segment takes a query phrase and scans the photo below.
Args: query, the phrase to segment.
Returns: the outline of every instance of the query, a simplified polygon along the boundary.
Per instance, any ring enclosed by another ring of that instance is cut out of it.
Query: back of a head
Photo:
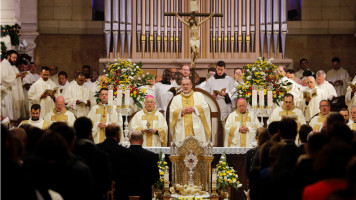
[[[328,131],[333,128],[334,125],[337,124],[345,124],[345,121],[343,117],[340,113],[330,113],[327,117],[326,125],[327,129],[327,131]]]
[[[107,138],[113,138],[115,139],[119,137],[120,129],[120,127],[116,125],[112,124],[108,125],[105,129],[105,134]]]
[[[27,139],[27,135],[24,129],[20,128],[14,128],[10,130],[10,135],[13,137],[20,139],[20,141],[26,141]]]
[[[76,137],[76,135],[74,129],[68,126],[66,123],[62,122],[55,122],[48,128],[51,130],[58,133],[66,140],[69,147],[73,144]]]
[[[279,134],[281,138],[282,139],[295,140],[297,133],[297,124],[294,119],[288,118],[284,118],[286,119],[282,119],[279,126]]]
[[[346,170],[346,166],[349,161],[351,158],[352,154],[350,145],[346,144],[345,142],[339,141],[331,141],[331,142],[323,146],[323,147],[316,157],[316,159],[313,167],[318,176],[318,178],[322,179],[337,178],[345,178]]]
[[[346,125],[342,123],[337,123],[332,126],[333,127],[328,128],[327,132],[328,136],[331,140],[336,139],[340,139],[349,144],[353,143],[352,142],[353,137],[353,133],[351,129]]]
[[[311,156],[315,156],[323,147],[323,146],[329,142],[329,138],[324,134],[320,133],[313,133],[315,134],[311,134],[308,138],[307,144],[308,152]]]
[[[130,136],[130,142],[132,143],[139,142],[139,143],[143,141],[143,136],[141,132],[139,131],[133,131]]]
[[[258,134],[257,138],[258,144],[258,146],[261,146],[266,142],[270,140],[270,135],[267,128],[262,127],[262,128],[257,129]]]
[[[277,133],[278,133],[279,129],[280,121],[273,121],[275,122],[271,122],[268,126],[268,131],[272,137],[274,135]]]
[[[32,127],[28,130],[27,135],[27,140],[26,151],[31,154],[31,152],[32,154],[44,132],[43,130],[37,127]]]
[[[81,117],[77,119],[76,120],[74,124],[74,129],[76,130],[77,138],[78,139],[89,139],[92,133],[92,126],[93,128],[92,122],[89,118],[85,117]]]
[[[299,132],[299,136],[300,140],[302,143],[306,143],[307,141],[307,137],[310,132],[313,131],[312,127],[310,125],[306,124],[302,125],[301,126]]]

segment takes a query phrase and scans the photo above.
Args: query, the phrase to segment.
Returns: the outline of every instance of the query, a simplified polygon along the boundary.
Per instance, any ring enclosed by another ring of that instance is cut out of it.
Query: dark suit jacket
[[[130,173],[132,177],[129,180],[129,184],[128,188],[130,188],[129,193],[130,196],[140,196],[140,200],[152,200],[152,188],[151,190],[152,185],[156,183],[157,180],[159,180],[159,174],[157,162],[158,162],[158,155],[154,154],[154,153],[144,149],[139,145],[131,145],[129,149],[130,149],[133,155],[132,166],[130,169]]]
[[[103,142],[97,145],[98,148],[104,151],[109,155],[109,159],[111,163],[112,173],[112,177],[114,181],[115,179],[116,185],[116,199],[118,199],[123,200],[128,199],[127,188],[127,181],[130,177],[131,176],[128,172],[129,169],[131,165],[131,151],[127,148],[120,146],[117,141],[111,138],[107,139]]]
[[[94,183],[95,189],[96,199],[103,199],[108,191],[111,187],[111,165],[107,153],[97,148],[93,142],[87,139],[80,139],[76,141],[76,143],[73,152],[75,154],[85,162],[88,166],[92,172]]]

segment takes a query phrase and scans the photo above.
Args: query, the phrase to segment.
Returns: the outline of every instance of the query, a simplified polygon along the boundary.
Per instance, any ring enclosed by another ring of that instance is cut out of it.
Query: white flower
[[[233,180],[233,183],[237,182],[235,181],[237,180]]]
[[[118,60],[119,59],[114,59],[114,62],[117,62]]]
[[[242,187],[242,184],[240,184],[237,186],[238,188]]]
[[[107,70],[103,70],[104,74],[106,71]]]
[[[132,63],[132,60],[131,59],[127,59],[127,61]]]
[[[253,66],[252,71],[255,71],[257,69],[254,67]]]
[[[251,80],[252,77],[251,76],[247,76],[246,78],[247,80]]]

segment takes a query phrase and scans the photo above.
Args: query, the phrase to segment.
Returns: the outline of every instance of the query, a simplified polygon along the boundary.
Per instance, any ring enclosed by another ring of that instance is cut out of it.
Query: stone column
[[[21,12],[20,18],[22,29],[20,30],[21,38],[22,39],[26,40],[30,47],[31,43],[35,43],[35,40],[39,34],[38,29],[38,0],[20,0],[21,4],[20,8]],[[26,52],[26,53],[34,59],[34,48],[33,50]]]

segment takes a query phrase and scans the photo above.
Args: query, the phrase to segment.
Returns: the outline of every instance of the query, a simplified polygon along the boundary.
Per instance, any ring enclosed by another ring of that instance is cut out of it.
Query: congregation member
[[[69,111],[73,112],[73,113],[77,118],[88,115],[90,108],[93,103],[94,95],[92,91],[86,87],[84,85],[85,80],[85,76],[83,73],[79,73],[76,77],[76,82],[68,86],[67,87],[64,95],[65,101],[67,105]]]
[[[69,84],[68,79],[67,80],[68,76],[67,73],[64,71],[60,71],[58,74],[58,87],[59,85],[58,92],[58,96],[63,96],[66,88]]]
[[[335,97],[337,97],[337,95],[334,87],[329,82],[325,80],[326,76],[326,74],[323,70],[319,70],[316,74],[316,78],[317,86],[321,89],[323,90],[326,95],[326,98],[330,101]]]
[[[25,107],[23,86],[21,80],[21,79],[25,77],[25,74],[19,72],[16,66],[18,55],[17,51],[12,50],[8,50],[6,58],[1,63],[1,85],[2,91],[1,113],[3,117],[8,117],[12,120],[17,120],[21,118],[26,118],[26,112]]]
[[[351,115],[351,119],[349,121],[347,125],[348,125],[351,130],[356,131],[356,106],[352,106],[350,111]]]
[[[257,144],[255,138],[257,129],[263,126],[259,121],[253,112],[249,112],[247,109],[247,103],[245,99],[241,98],[237,100],[237,108],[236,112],[230,113],[226,121],[225,125],[224,146],[227,147],[252,147]]]
[[[108,89],[106,88],[102,88],[99,92],[99,98],[100,100],[99,104],[93,106],[90,111],[88,115],[88,117],[93,123],[93,130],[92,128],[94,144],[95,143],[100,143],[104,141],[105,139],[105,130],[108,125],[113,123],[118,125],[121,128],[123,124],[122,119],[121,113],[117,113],[115,105],[108,105]],[[121,135],[122,139],[124,138]]]
[[[19,128],[22,125],[27,124],[45,130],[43,129],[47,129],[49,127],[50,123],[49,121],[43,120],[43,118],[40,118],[40,116],[41,108],[39,104],[34,104],[31,106],[30,113],[31,118],[28,120],[24,120],[19,124]]]
[[[233,90],[234,88],[234,79],[231,77],[226,75],[226,66],[224,61],[219,61],[216,65],[216,69],[217,73],[213,77],[208,80],[205,86],[206,91],[210,93],[215,98],[219,105],[221,113],[221,119],[223,122],[226,118],[231,112],[232,108],[231,99],[229,95]]]
[[[183,79],[182,84],[182,92],[174,97],[171,102],[170,107],[170,118],[170,123],[172,139],[177,143],[182,141],[191,134],[204,143],[210,141],[211,137],[210,111],[209,106],[206,101],[202,93],[198,92],[194,92],[192,89],[192,83],[190,79]]]
[[[49,70],[50,68],[50,78],[57,86],[58,84],[58,66],[54,65],[50,65]]]
[[[152,187],[159,179],[159,172],[157,162],[158,162],[158,158],[156,154],[152,152],[142,148],[144,141],[142,133],[139,131],[133,131],[130,136],[130,145],[129,149],[131,150],[132,156],[132,164],[128,172],[131,176],[129,180],[127,185],[129,192],[129,196],[139,196],[143,200],[152,200]]]
[[[341,108],[339,112],[344,118],[345,120],[345,124],[348,124],[349,122],[349,110],[346,108]]]
[[[133,174],[138,172],[137,170],[133,173],[128,173],[132,165],[130,164],[132,159],[132,153],[129,149],[119,145],[120,137],[121,133],[120,132],[120,126],[113,124],[111,124],[106,127],[105,132],[105,141],[97,145],[98,149],[102,150],[108,154],[111,166],[112,172],[111,178],[114,182],[115,180],[116,200],[128,200],[128,180],[131,180]],[[144,166],[139,166],[142,167]]]
[[[332,60],[332,69],[327,72],[326,79],[328,81],[333,85],[336,91],[338,97],[341,96],[345,95],[348,82],[350,81],[350,77],[348,72],[343,68],[340,65],[340,58],[336,57],[335,56]]]
[[[278,107],[274,109],[269,117],[268,122],[267,120],[267,125],[271,124],[273,122],[279,121],[283,119],[284,118],[291,118],[295,119],[299,127],[304,124],[306,124],[305,118],[302,111],[299,109],[295,107],[294,101],[294,97],[292,94],[288,93],[284,95],[283,101],[283,105]]]
[[[306,58],[302,58],[299,63],[300,70],[295,73],[295,77],[297,78],[301,78],[305,76],[304,75],[303,73],[306,71],[311,71],[313,75],[315,73],[313,72],[312,71],[309,67],[309,64],[307,59]]]
[[[308,80],[308,87],[302,91],[298,100],[298,108],[302,110],[304,114],[305,118],[306,121],[310,121],[311,117],[312,117],[319,112],[319,104],[321,100],[326,99],[326,95],[325,95],[324,91],[317,87],[316,86],[316,82],[314,77],[313,76],[309,76],[307,80]],[[307,95],[309,96],[304,96]]]
[[[309,124],[313,129],[315,131],[319,131],[322,129],[324,121],[325,121],[327,116],[330,112],[331,107],[329,101],[325,100],[321,100],[323,101],[320,101],[319,106],[320,112],[316,115],[313,116],[310,121]]]
[[[41,109],[40,118],[44,118],[45,115],[53,110],[54,106],[55,92],[58,88],[56,84],[50,79],[50,70],[47,66],[42,66],[40,74],[41,78],[38,79],[30,88],[28,92],[28,96],[30,105],[37,104],[41,105]]]
[[[136,130],[142,132],[144,141],[142,145],[145,147],[160,147],[167,146],[167,138],[168,128],[167,123],[162,113],[158,112],[156,108],[155,109],[156,102],[153,96],[149,95],[145,97],[144,105],[145,105],[144,109],[137,112],[131,120],[129,125],[130,129],[130,133]]]
[[[349,110],[350,110],[352,106],[356,106],[356,94],[355,96],[356,91],[356,87],[354,87],[351,85],[350,84],[347,88],[347,90],[345,96],[345,102]],[[353,85],[356,85],[356,75],[352,82]]]
[[[76,119],[73,113],[69,111],[65,108],[65,104],[64,97],[62,96],[58,96],[55,101],[55,108],[51,111],[45,115],[44,119],[52,124],[56,122],[65,122],[68,126],[72,127],[73,126]]]

